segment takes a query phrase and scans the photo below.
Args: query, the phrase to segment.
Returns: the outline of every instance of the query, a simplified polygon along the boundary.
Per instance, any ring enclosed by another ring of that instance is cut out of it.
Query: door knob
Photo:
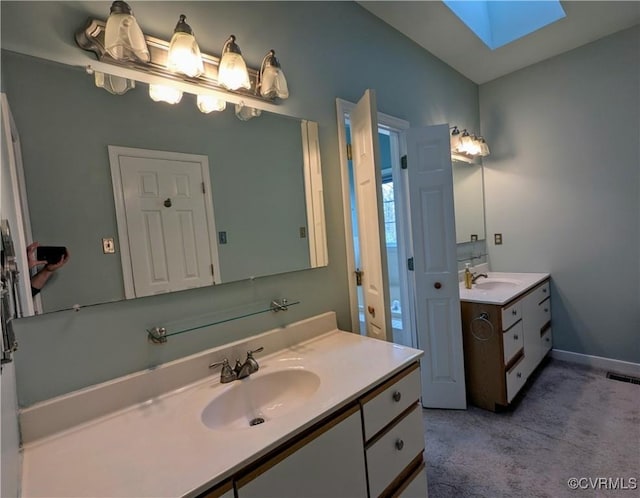
[[[170,198],[168,198],[163,202],[164,206],[168,208],[172,206],[172,202]]]
[[[437,289],[441,289],[442,285],[440,282],[435,282],[434,284],[434,288]]]
[[[369,307],[367,308],[369,313],[372,317],[375,317],[375,308],[371,306],[367,306]]]

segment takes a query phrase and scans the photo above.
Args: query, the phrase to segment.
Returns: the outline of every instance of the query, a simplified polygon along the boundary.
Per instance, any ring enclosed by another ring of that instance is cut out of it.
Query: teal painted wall
[[[20,404],[25,405],[128,373],[146,368],[195,352],[329,310],[336,310],[340,328],[350,330],[335,98],[356,102],[368,87],[376,90],[379,111],[407,120],[416,127],[449,122],[479,130],[478,87],[473,83],[353,2],[180,2],[178,11],[174,2],[132,2],[132,7],[144,31],[167,40],[179,14],[185,12],[203,52],[217,54],[228,34],[235,33],[248,64],[256,68],[269,48],[275,48],[288,78],[291,95],[281,108],[290,115],[319,122],[330,266],[246,281],[82,309],[78,312],[67,311],[19,320],[15,326],[21,346],[16,362]],[[90,65],[92,56],[74,46],[73,33],[90,16],[106,18],[111,2],[2,2],[1,42],[3,49],[71,64]],[[155,325],[255,302],[268,303],[271,299],[282,296],[303,301],[283,314],[263,315],[218,326],[171,339],[167,345],[160,347],[147,343],[145,329]],[[25,136],[30,130],[19,130]]]
[[[552,306],[554,345],[557,349],[640,363],[640,185],[639,128],[640,98],[640,30],[637,26],[480,86],[482,133],[491,145],[492,155],[485,159],[486,205],[491,267],[499,271],[549,271],[552,276]],[[494,247],[491,233],[503,233],[504,245]]]

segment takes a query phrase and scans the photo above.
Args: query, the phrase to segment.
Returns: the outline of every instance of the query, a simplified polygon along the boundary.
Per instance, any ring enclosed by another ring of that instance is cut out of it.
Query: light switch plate
[[[114,254],[115,252],[115,246],[114,239],[112,238],[102,238],[103,253],[106,254]]]

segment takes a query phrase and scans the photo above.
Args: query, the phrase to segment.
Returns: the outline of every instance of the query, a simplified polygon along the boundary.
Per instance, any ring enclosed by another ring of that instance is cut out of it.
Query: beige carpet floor
[[[468,410],[423,410],[424,417],[429,498],[470,497],[498,498],[505,497],[619,497],[633,498],[640,497],[640,385],[606,379],[606,372],[556,360],[547,360],[539,367],[516,400],[515,406],[501,413],[494,413],[470,406]],[[568,482],[572,478],[581,479],[578,489],[570,489]],[[605,482],[597,478],[612,479]]]

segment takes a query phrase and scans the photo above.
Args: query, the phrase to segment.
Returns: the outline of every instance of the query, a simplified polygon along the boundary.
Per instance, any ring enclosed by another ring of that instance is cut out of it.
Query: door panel
[[[351,114],[351,121],[354,176],[360,246],[362,281],[366,335],[380,339],[389,340],[391,335],[390,318],[387,311],[389,300],[386,253],[383,249],[385,247],[382,206],[380,199],[381,185],[381,171],[379,165],[378,131],[375,93],[368,89]]]
[[[441,408],[466,408],[466,400],[460,311],[457,273],[452,171],[451,167],[448,126],[443,125],[419,129],[411,129],[407,131],[409,189],[412,231],[414,248],[414,272],[418,346],[425,351],[422,372],[422,402],[424,407]]]
[[[217,267],[217,248],[212,240],[215,233],[212,210],[203,186],[209,183],[206,157],[162,152],[110,147],[112,161],[117,161],[118,179],[121,185],[122,213],[118,214],[125,282],[129,281],[134,295],[129,297],[137,297],[210,285],[215,282],[211,270]],[[115,191],[117,203],[119,196]],[[127,228],[122,230],[121,224]]]

